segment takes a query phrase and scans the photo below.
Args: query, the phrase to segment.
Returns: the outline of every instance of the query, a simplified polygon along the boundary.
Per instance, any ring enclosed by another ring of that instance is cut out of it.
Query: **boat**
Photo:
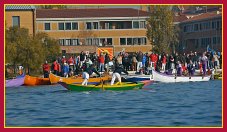
[[[4,86],[9,87],[18,87],[24,84],[25,76],[23,75],[21,76],[17,76],[16,78],[12,79],[6,80],[6,85]]]
[[[221,74],[216,73],[215,75],[214,73],[214,79],[222,80],[222,74],[220,73]]]
[[[24,85],[28,86],[43,85],[50,85],[51,83],[50,84],[50,79],[48,78],[35,77],[27,75],[26,74],[24,81]]]
[[[151,75],[129,75],[127,76],[121,76],[124,77],[127,81],[132,82],[143,81],[147,81],[148,80],[153,81],[153,76]]]
[[[140,82],[122,82],[121,84],[117,83],[113,85],[107,84],[100,84],[100,83],[97,85],[89,85],[85,86],[80,84],[68,84],[64,82],[57,82],[67,89],[71,91],[99,91],[104,90],[102,91],[107,90],[118,91],[129,90],[133,90],[142,89],[142,88],[144,85],[144,83]]]
[[[57,84],[59,82],[64,82],[68,84],[77,83],[81,83],[85,80],[81,77],[71,77],[67,78],[54,75],[55,74],[50,73],[49,76],[51,84]],[[109,75],[102,77],[90,77],[88,81],[89,82],[101,82],[102,80],[104,81],[109,80],[111,79]]]
[[[152,70],[154,81],[169,83],[174,82],[190,82],[205,81],[209,81],[211,77],[211,75],[201,76],[182,76],[168,75],[164,73],[160,73],[154,70]]]

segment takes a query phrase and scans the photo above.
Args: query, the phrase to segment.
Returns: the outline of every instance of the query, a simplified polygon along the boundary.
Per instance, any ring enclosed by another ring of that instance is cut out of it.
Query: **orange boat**
[[[50,85],[51,83],[50,84],[50,80],[51,79],[47,78],[34,77],[27,75],[25,76],[24,85],[30,86],[41,85]]]
[[[81,83],[85,80],[81,77],[72,77],[68,78],[57,76],[51,73],[50,72],[49,76],[51,84],[55,84],[59,82],[64,82],[68,84],[77,83]],[[110,80],[110,76],[108,75],[107,75],[103,77],[90,77],[88,81],[89,82],[100,82],[101,80],[106,81],[106,80]]]

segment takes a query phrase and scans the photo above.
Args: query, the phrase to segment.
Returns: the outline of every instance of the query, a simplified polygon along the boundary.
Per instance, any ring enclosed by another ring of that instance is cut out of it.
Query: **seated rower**
[[[128,72],[124,69],[122,65],[118,65],[118,67],[117,65],[112,75],[111,85],[113,85],[116,78],[117,78],[120,84],[121,84],[121,74],[120,76],[121,72],[123,72],[128,75]]]
[[[86,87],[89,79],[89,76],[93,74],[94,71],[98,76],[100,76],[99,72],[94,68],[94,64],[91,65],[91,66],[85,69],[82,75],[82,77],[84,80],[82,83],[82,85],[86,85]]]

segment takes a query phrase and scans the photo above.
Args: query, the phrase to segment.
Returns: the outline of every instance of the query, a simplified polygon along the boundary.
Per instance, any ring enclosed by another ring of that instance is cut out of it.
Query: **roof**
[[[174,16],[174,22],[180,22],[184,21],[188,19],[186,15],[177,15],[179,16]]]
[[[218,12],[210,12],[201,14],[188,19],[184,21],[183,22],[183,23],[195,21],[199,21],[207,19],[217,18],[218,17],[222,17],[222,13],[217,11]]]
[[[27,5],[6,5],[5,8],[5,10],[35,10],[36,9],[35,6]]]
[[[39,18],[80,18],[97,17],[145,17],[149,16],[149,12],[144,11],[131,8],[98,8],[100,9],[95,8],[91,8],[89,9],[37,9],[37,12],[36,17]]]

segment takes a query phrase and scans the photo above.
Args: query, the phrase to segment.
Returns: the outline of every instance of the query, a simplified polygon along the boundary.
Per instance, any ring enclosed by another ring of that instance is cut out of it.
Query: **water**
[[[179,126],[184,127],[193,126],[204,127],[212,126],[217,127],[222,127],[222,83],[219,79],[214,81],[204,82],[182,83],[175,83],[169,84],[159,83],[155,83],[142,90],[122,91],[116,92],[112,91],[86,92],[76,92],[68,91],[59,85],[55,85],[31,87],[6,88],[6,127],[25,126],[29,127],[36,126],[44,127],[51,126],[92,127],[94,126],[127,127],[160,127]]]

